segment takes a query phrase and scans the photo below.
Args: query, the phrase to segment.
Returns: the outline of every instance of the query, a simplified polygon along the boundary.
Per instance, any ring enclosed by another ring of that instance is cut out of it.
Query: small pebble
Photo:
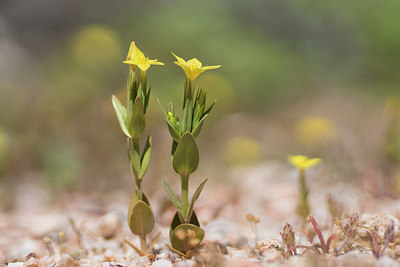
[[[171,262],[167,260],[162,259],[154,262],[153,261],[152,267],[172,267],[172,263]]]
[[[34,257],[30,257],[24,264],[25,267],[39,267],[40,263],[39,260]]]

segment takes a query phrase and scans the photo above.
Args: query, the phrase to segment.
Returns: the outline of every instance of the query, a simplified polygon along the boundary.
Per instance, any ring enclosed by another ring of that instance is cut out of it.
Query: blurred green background
[[[206,65],[222,65],[221,69],[204,73],[197,79],[197,85],[206,89],[211,99],[218,99],[216,108],[208,121],[200,138],[204,162],[218,162],[213,165],[223,166],[274,157],[284,159],[294,145],[297,149],[303,137],[308,142],[307,133],[298,128],[298,140],[290,132],[286,138],[271,127],[264,131],[259,128],[276,119],[283,132],[293,130],[298,110],[306,110],[298,114],[313,115],[307,113],[307,101],[317,101],[334,95],[335,100],[317,115],[334,118],[337,109],[341,110],[341,99],[353,98],[362,101],[361,109],[383,105],[387,98],[399,92],[400,72],[400,1],[352,0],[323,1],[307,0],[234,0],[172,1],[50,0],[2,0],[0,4],[0,175],[3,188],[11,188],[20,182],[33,180],[56,190],[84,189],[96,187],[104,192],[130,180],[124,138],[120,130],[111,105],[111,94],[124,97],[128,65],[122,64],[132,40],[149,57],[167,63],[164,67],[152,66],[149,72],[149,81],[153,89],[152,102],[147,118],[149,122],[146,129],[155,137],[154,149],[159,148],[153,158],[153,164],[161,164],[163,171],[173,174],[168,155],[169,138],[156,99],[165,105],[170,101],[180,103],[184,78],[183,71],[173,63],[172,51],[185,59],[196,57]],[[327,129],[329,139],[335,127],[321,123],[315,127]],[[153,176],[165,174],[155,173],[153,165]],[[232,126],[225,131],[228,122]],[[312,148],[300,151],[316,151]]]

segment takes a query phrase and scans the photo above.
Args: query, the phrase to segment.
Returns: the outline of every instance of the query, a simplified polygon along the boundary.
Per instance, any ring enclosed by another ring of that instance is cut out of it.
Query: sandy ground
[[[195,209],[206,233],[203,243],[190,259],[185,259],[167,249],[169,224],[174,214],[174,209],[168,203],[163,191],[151,196],[151,201],[156,217],[156,226],[151,236],[161,232],[161,237],[153,249],[154,259],[150,260],[146,257],[141,257],[123,240],[125,238],[139,247],[139,239],[131,233],[126,222],[126,211],[130,196],[115,192],[109,194],[100,202],[88,194],[76,194],[63,195],[56,201],[43,188],[31,183],[17,186],[16,203],[14,210],[0,212],[0,263],[10,266],[222,266],[267,266],[271,265],[296,266],[348,266],[352,265],[379,266],[400,266],[399,230],[400,224],[397,218],[400,211],[400,202],[394,198],[384,197],[373,197],[355,183],[328,183],[316,179],[325,172],[323,168],[317,168],[309,172],[308,176],[312,214],[322,229],[325,239],[332,233],[340,235],[333,243],[329,254],[321,255],[312,246],[319,244],[317,236],[310,242],[301,231],[311,229],[310,222],[303,226],[295,211],[297,200],[297,171],[285,164],[278,162],[264,162],[254,166],[233,168],[224,175],[230,180],[217,183],[211,180],[200,197]],[[333,224],[326,202],[328,193],[344,208],[343,223],[356,211],[360,216],[360,224],[365,228],[360,228],[350,247],[346,247],[336,257],[333,250],[342,243],[341,229]],[[390,219],[395,223],[396,237],[379,259],[375,258],[370,250],[370,243],[364,240],[366,233],[365,227],[374,227],[381,242]],[[299,255],[289,256],[279,234],[288,221],[294,228]],[[246,217],[249,212],[261,220],[253,229]],[[192,184],[201,183],[195,179]]]

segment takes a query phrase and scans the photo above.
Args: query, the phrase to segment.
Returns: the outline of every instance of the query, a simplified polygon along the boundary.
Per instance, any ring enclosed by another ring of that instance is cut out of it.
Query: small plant
[[[131,170],[135,179],[136,189],[133,193],[130,202],[128,212],[128,224],[132,232],[140,237],[140,242],[141,246],[139,254],[149,254],[152,248],[154,241],[147,246],[146,239],[146,235],[153,231],[154,223],[154,215],[150,204],[146,196],[142,190],[142,180],[148,169],[149,164],[152,152],[152,141],[150,136],[147,137],[143,150],[140,149],[140,139],[145,127],[145,116],[148,106],[150,97],[151,89],[147,87],[147,71],[151,65],[164,65],[164,63],[148,59],[144,55],[136,46],[132,41],[127,58],[123,63],[130,65],[130,68],[127,85],[127,103],[126,108],[114,94],[112,97],[112,102],[122,131],[127,137],[127,147]]]
[[[309,158],[305,156],[301,155],[296,155],[294,156],[289,156],[288,161],[294,166],[299,169],[299,202],[297,208],[297,214],[305,221],[309,214],[310,214],[310,210],[308,202],[308,188],[307,190],[305,171],[306,169],[317,165],[322,159],[316,158]]]
[[[373,254],[376,258],[380,258],[384,253],[387,248],[391,242],[393,242],[395,238],[395,225],[393,220],[390,220],[390,221],[385,231],[384,236],[383,238],[384,242],[380,242],[379,240],[379,236],[377,235],[376,231],[368,231],[369,237],[370,237],[371,247]]]
[[[287,248],[287,252],[289,252],[291,256],[292,255],[297,255],[296,245],[295,238],[295,234],[292,227],[289,223],[286,223],[283,229],[283,232],[280,232],[280,233],[282,240],[286,246]]]
[[[344,236],[344,240],[343,241],[339,246],[339,247],[335,249],[335,254],[338,254],[345,246],[350,244],[350,241],[357,233],[359,222],[359,215],[356,213],[355,212],[345,224],[344,227],[340,224],[341,227],[343,231]]]
[[[330,247],[332,240],[336,238],[337,235],[335,234],[330,235],[327,240],[327,242],[325,242],[325,241],[320,228],[313,216],[310,216],[309,218],[312,225],[313,226],[318,237],[319,238],[322,251],[324,254],[329,253]]]
[[[206,108],[206,92],[202,89],[195,90],[194,81],[203,71],[219,68],[220,66],[212,66],[202,67],[202,63],[195,58],[186,61],[179,57],[173,54],[177,60],[174,63],[182,68],[186,75],[186,80],[184,88],[184,96],[181,119],[176,115],[173,103],[169,104],[169,109],[163,109],[165,118],[170,134],[173,139],[171,152],[172,158],[172,164],[176,173],[180,175],[181,181],[181,200],[180,202],[166,181],[162,181],[166,191],[172,203],[177,210],[170,227],[170,239],[173,249],[185,254],[189,251],[197,247],[203,239],[205,234],[203,229],[201,229],[197,216],[193,209],[194,205],[206,183],[207,179],[202,182],[193,194],[192,198],[189,203],[189,176],[197,169],[199,162],[199,153],[195,138],[199,135],[205,119],[209,114],[214,106],[215,102]]]
[[[249,222],[252,230],[254,234],[254,241],[255,247],[257,247],[258,239],[258,230],[257,225],[260,221],[259,218],[255,217],[252,213],[248,213],[246,216],[247,221]]]

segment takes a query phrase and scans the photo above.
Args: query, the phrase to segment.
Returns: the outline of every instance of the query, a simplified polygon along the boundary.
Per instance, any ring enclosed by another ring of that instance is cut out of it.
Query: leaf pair
[[[138,179],[142,179],[146,173],[148,169],[152,153],[152,140],[151,136],[148,136],[145,146],[142,153],[140,153],[139,143],[137,138],[131,139],[133,138],[128,138],[128,154],[131,165],[131,169],[134,174]]]
[[[189,204],[188,209],[186,215],[182,208],[182,206],[179,200],[172,190],[168,183],[164,180],[163,179],[163,184],[168,196],[175,207],[176,208],[180,218],[184,219],[180,223],[186,222],[190,222],[194,213],[193,210],[195,201],[198,199],[208,179],[205,179],[198,187],[192,197]]]
[[[112,96],[112,101],[115,111],[117,117],[121,128],[125,135],[132,138],[138,138],[143,131],[145,127],[145,112],[143,104],[142,97],[141,96],[137,96],[134,101],[130,100],[129,101],[130,104],[128,106],[129,110],[123,105],[115,95]]]

